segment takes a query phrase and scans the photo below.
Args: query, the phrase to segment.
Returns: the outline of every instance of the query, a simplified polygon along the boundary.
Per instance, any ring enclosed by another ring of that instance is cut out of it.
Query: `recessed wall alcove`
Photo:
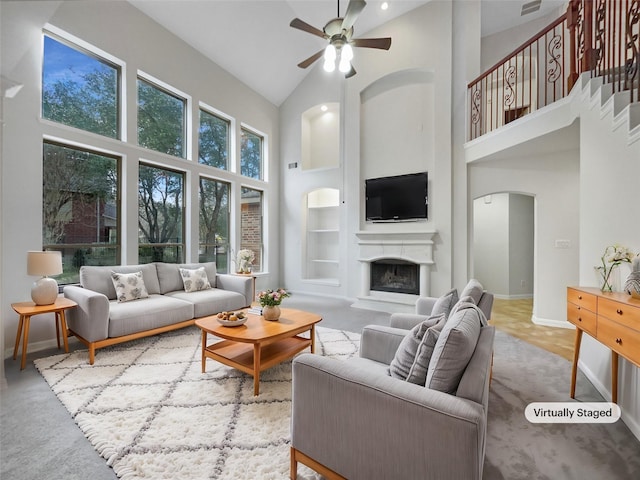
[[[334,168],[339,166],[340,138],[340,104],[335,102],[315,105],[303,113],[301,119],[301,166],[302,170],[307,170],[325,168]]]

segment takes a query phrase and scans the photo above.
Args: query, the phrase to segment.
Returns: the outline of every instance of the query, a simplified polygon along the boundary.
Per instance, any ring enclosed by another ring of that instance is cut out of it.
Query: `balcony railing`
[[[629,91],[630,102],[640,102],[640,0],[570,0],[567,12],[529,40],[502,59],[468,86],[469,109],[469,139],[471,140],[567,96],[580,74],[584,72],[591,72],[592,77],[602,77],[604,83],[611,85],[613,92]]]

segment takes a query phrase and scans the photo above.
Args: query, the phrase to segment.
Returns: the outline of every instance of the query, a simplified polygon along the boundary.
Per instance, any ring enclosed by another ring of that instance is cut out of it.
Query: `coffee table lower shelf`
[[[203,347],[202,354],[202,372],[205,372],[206,358],[210,358],[251,375],[254,377],[254,395],[259,395],[259,386],[260,372],[270,368],[292,357],[306,348],[312,346],[312,341],[308,338],[293,336],[267,344],[255,343],[246,343],[227,340],[220,341]]]

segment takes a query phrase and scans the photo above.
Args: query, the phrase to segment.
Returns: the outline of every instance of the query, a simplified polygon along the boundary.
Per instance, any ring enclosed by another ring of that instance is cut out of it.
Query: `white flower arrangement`
[[[243,249],[238,251],[237,258],[236,262],[237,262],[238,273],[250,273],[250,266],[255,259],[255,253],[251,250],[247,249]]]
[[[599,272],[602,278],[603,283],[601,287],[601,291],[613,291],[610,277],[613,270],[622,263],[631,263],[635,255],[631,250],[618,244],[614,244],[606,247],[601,259],[601,265],[595,267]]]

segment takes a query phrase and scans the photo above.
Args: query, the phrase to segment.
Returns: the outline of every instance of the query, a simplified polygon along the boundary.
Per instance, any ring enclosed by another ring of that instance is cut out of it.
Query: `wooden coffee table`
[[[293,309],[281,308],[281,315],[279,321],[267,321],[262,316],[246,313],[247,321],[242,325],[234,327],[222,326],[215,315],[198,319],[194,322],[202,331],[202,374],[206,368],[206,359],[210,358],[254,376],[254,395],[259,395],[259,386],[260,372],[272,367],[292,357],[309,346],[314,354],[315,346],[315,324],[323,319],[317,314]],[[208,333],[225,340],[207,345]],[[302,338],[299,334],[310,331],[310,338]]]

